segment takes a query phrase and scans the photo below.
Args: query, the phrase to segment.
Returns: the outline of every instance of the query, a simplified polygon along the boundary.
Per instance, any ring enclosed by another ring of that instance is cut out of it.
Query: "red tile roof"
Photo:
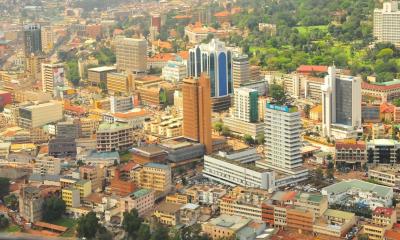
[[[399,240],[400,238],[400,232],[398,231],[397,231],[390,229],[391,230],[387,230],[385,233],[385,239],[390,240]]]
[[[393,113],[395,108],[395,106],[391,104],[387,103],[382,103],[380,106],[380,112],[383,113]]]
[[[301,65],[297,68],[297,72],[318,72],[322,73],[327,72],[328,68],[327,66],[311,65]]]
[[[373,211],[373,215],[383,215],[387,217],[390,217],[392,214],[394,210],[393,208],[379,207],[378,207]]]
[[[337,141],[335,145],[336,145],[336,149],[340,150],[345,149],[360,149],[362,150],[366,148],[365,142],[361,141],[356,141],[352,142],[348,141]]]
[[[382,85],[371,84],[363,81],[361,85],[362,89],[369,90],[384,91],[388,91],[393,89],[397,89],[400,88],[400,84],[386,85],[388,86]]]

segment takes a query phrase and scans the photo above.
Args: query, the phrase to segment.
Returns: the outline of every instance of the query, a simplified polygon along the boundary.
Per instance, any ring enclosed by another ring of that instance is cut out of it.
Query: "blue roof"
[[[93,151],[93,153],[92,151],[88,157],[93,158],[119,158],[119,153],[115,151],[113,152],[101,152]]]

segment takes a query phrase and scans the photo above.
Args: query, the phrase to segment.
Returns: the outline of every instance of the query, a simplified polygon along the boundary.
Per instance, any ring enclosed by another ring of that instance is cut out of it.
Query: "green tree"
[[[133,209],[129,212],[125,212],[123,215],[123,219],[122,226],[125,231],[128,235],[128,237],[132,239],[136,239],[138,230],[139,230],[142,223],[142,220],[139,216],[137,209]]]
[[[222,128],[221,134],[224,136],[230,136],[231,134],[231,130],[228,128],[230,127],[224,126]]]
[[[323,178],[323,170],[319,167],[315,170],[314,177],[314,184],[316,185],[320,185]]]
[[[289,99],[283,87],[283,86],[276,84],[271,84],[270,89],[269,87],[270,95],[272,98],[274,103],[280,105],[284,105],[289,103]]]
[[[16,210],[18,209],[18,199],[16,195],[15,194],[11,194],[4,197],[4,202],[5,204],[9,209]]]
[[[213,126],[215,131],[218,131],[216,132],[221,133],[223,128],[223,123],[221,122],[217,122],[213,124],[215,125]]]
[[[66,207],[65,203],[63,200],[56,196],[50,196],[44,200],[42,207],[43,215],[43,220],[49,222],[50,222],[54,221],[58,219],[65,213]]]
[[[78,63],[77,59],[70,59],[66,64],[66,70],[67,68],[66,76],[68,80],[72,82],[75,86],[79,85],[80,77],[79,72]]]
[[[161,224],[157,224],[157,226],[151,236],[150,240],[168,240],[169,238],[168,229],[162,225]]]
[[[327,178],[331,179],[334,178],[334,171],[335,171],[334,167],[334,163],[331,161],[329,161],[328,164],[327,168],[326,173]]]
[[[96,237],[96,233],[97,233],[101,226],[99,223],[95,213],[91,211],[87,214],[79,218],[77,224],[77,233],[80,238],[84,237],[88,239],[93,239]]]
[[[8,178],[0,177],[0,200],[4,200],[4,197],[8,195],[10,191],[10,180]]]
[[[245,134],[243,138],[243,140],[246,144],[250,144],[249,145],[254,143],[254,140],[251,135]]]
[[[3,229],[9,226],[9,220],[5,215],[1,214],[0,215],[0,229]]]
[[[144,224],[141,224],[141,225],[137,233],[137,238],[135,239],[140,240],[146,240],[150,239],[151,235],[150,233],[150,229],[148,225]]]

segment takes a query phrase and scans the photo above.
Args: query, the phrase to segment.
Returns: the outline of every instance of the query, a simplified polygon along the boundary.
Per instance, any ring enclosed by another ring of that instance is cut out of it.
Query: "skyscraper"
[[[278,105],[267,103],[265,117],[265,145],[266,159],[256,163],[257,166],[274,170],[277,173],[276,176],[282,176],[275,180],[277,187],[287,185],[307,179],[308,175],[308,171],[303,167],[301,151],[301,139],[300,135],[302,130],[302,126],[300,114],[296,107],[288,105]]]
[[[232,58],[232,71],[233,85],[234,89],[239,88],[242,84],[247,82],[250,81],[250,75],[251,77],[250,71],[250,67],[249,60],[247,55],[237,55]]]
[[[389,2],[383,2],[383,9],[375,9],[373,16],[373,34],[377,41],[382,42],[390,42],[394,44],[398,47],[400,46],[400,12],[398,8],[398,1],[391,1]]]
[[[254,89],[244,88],[237,88],[234,92],[234,112],[233,114],[235,118],[246,122],[257,122],[258,120],[258,91]]]
[[[146,72],[147,68],[147,43],[146,39],[121,38],[117,40],[116,45],[116,62],[118,70],[134,73],[141,73]]]
[[[336,72],[336,68],[333,66],[328,68],[328,74],[325,78],[325,82],[322,88],[322,104],[323,110],[322,121],[323,135],[329,137],[336,136],[336,138],[340,138],[339,134],[333,133],[333,129],[339,129],[334,132],[339,132],[342,136],[344,131],[351,132],[360,128],[361,124],[361,79],[356,77],[351,76],[337,75]]]
[[[204,72],[208,75],[210,80],[211,96],[213,99],[213,111],[220,111],[227,110],[230,106],[230,96],[233,92],[232,69],[232,61],[231,52],[225,47],[225,43],[213,38],[210,43],[197,45],[194,48],[189,50],[188,70],[189,76],[198,77]]]
[[[48,53],[53,50],[54,44],[54,34],[53,30],[51,26],[43,26],[45,27],[41,27],[41,39],[42,51],[46,53]]]
[[[29,24],[24,26],[24,40],[25,56],[29,56],[33,53],[37,53],[42,51],[41,32],[41,28],[39,24]]]
[[[210,80],[206,75],[202,74],[199,78],[188,78],[183,81],[182,91],[183,97],[183,136],[187,138],[192,140],[197,141],[205,145],[206,153],[211,154],[212,153],[211,122],[211,108],[210,85]]]

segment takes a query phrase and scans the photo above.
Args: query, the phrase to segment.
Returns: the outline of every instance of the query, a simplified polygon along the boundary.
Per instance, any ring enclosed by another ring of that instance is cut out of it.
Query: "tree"
[[[245,134],[243,138],[243,140],[246,144],[250,144],[249,145],[254,143],[254,140],[251,135]]]
[[[280,85],[276,84],[272,84],[270,87],[270,95],[272,98],[274,103],[280,105],[284,105],[289,103],[289,98],[285,92],[284,88]]]
[[[16,195],[15,194],[11,194],[4,197],[4,202],[7,207],[8,208],[13,210],[17,210],[18,208],[18,199]]]
[[[43,215],[43,220],[50,222],[54,221],[58,219],[65,213],[66,207],[64,200],[63,200],[56,196],[50,196],[44,200],[42,207]]]
[[[9,226],[9,220],[5,215],[1,214],[0,217],[0,229],[3,229]]]
[[[104,226],[101,226],[97,233],[95,238],[98,240],[112,240],[113,238],[113,234],[107,230]]]
[[[319,166],[315,171],[314,179],[314,183],[315,185],[319,185],[320,184],[322,179],[323,179],[323,171]]]
[[[0,200],[4,200],[4,197],[8,195],[10,190],[9,191],[10,183],[10,182],[8,178],[0,177]]]
[[[140,240],[146,240],[150,239],[151,235],[150,233],[150,229],[148,225],[144,224],[141,224],[141,225],[137,233],[137,238],[135,239]]]
[[[307,118],[311,117],[310,116],[310,114],[311,106],[308,104],[305,105],[303,110],[306,117]]]
[[[331,179],[334,178],[334,171],[335,171],[334,167],[334,163],[331,161],[329,161],[328,164],[326,172],[327,178]]]
[[[169,237],[168,233],[168,229],[162,225],[158,223],[150,239],[151,240],[167,240]]]
[[[214,130],[218,132],[219,133],[221,133],[223,128],[223,123],[221,122],[216,122],[214,125]]]
[[[85,165],[84,164],[84,163],[81,159],[76,162],[76,163],[78,167]]]
[[[137,233],[140,228],[141,224],[142,224],[142,220],[139,216],[137,209],[133,209],[129,212],[125,212],[123,215],[123,220],[122,224],[123,228],[128,235],[129,238],[136,239]]]
[[[181,233],[180,240],[208,240],[210,239],[207,235],[203,234],[202,233],[200,224],[195,224],[193,225],[182,229]]]
[[[77,224],[77,229],[78,237],[82,238],[83,237],[87,238],[88,239],[93,239],[96,237],[96,233],[97,233],[101,226],[98,221],[98,219],[93,211],[92,211],[87,214],[79,218]]]
[[[231,132],[229,128],[230,127],[224,126],[223,125],[222,130],[221,132],[223,136],[230,136]]]

